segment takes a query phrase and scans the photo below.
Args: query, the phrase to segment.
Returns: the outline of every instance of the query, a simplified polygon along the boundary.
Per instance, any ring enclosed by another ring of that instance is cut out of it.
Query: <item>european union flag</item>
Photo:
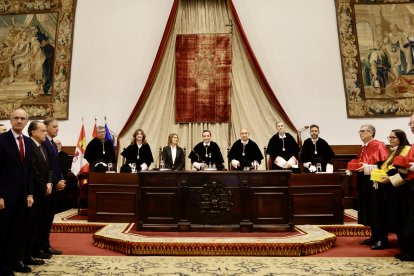
[[[109,129],[107,125],[107,123],[105,123],[105,132],[106,130],[105,140],[109,140],[112,144],[114,147],[114,141]]]

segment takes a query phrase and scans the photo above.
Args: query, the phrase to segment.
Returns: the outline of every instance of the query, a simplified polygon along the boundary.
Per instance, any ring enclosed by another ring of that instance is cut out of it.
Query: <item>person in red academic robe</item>
[[[406,185],[407,189],[406,204],[407,208],[405,218],[403,218],[403,225],[401,234],[399,238],[400,243],[401,247],[400,253],[395,256],[402,261],[414,261],[414,143],[405,157],[405,162],[399,162],[398,164],[394,161],[394,166],[399,166],[403,163],[407,164],[404,167],[399,169],[399,173],[389,178],[391,182],[395,187],[394,183],[399,183],[402,185]],[[411,114],[409,125],[413,134],[414,134],[414,114]]]
[[[384,195],[385,189],[381,186],[376,186],[370,179],[371,168],[370,165],[379,165],[388,158],[388,151],[383,142],[375,139],[375,126],[368,124],[366,125],[362,125],[359,131],[360,139],[364,143],[358,156],[358,158],[364,165],[357,174],[358,206],[358,223],[368,226],[371,226],[371,237],[360,242],[360,244],[370,245],[372,249],[382,249],[388,247],[388,236],[386,220],[384,220],[385,214],[380,214],[376,207],[383,204],[382,199],[386,197]]]

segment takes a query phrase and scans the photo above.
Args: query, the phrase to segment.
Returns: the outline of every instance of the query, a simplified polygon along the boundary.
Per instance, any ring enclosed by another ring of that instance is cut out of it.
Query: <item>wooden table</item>
[[[326,174],[292,174],[287,171],[226,171],[194,172],[148,171],[137,173],[91,173],[89,179],[88,202],[88,221],[101,222],[137,222],[139,229],[153,231],[288,231],[296,224],[343,224],[343,192],[340,173]]]

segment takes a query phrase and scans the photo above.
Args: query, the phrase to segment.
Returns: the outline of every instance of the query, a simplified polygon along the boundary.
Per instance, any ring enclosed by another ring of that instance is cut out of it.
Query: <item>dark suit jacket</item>
[[[182,148],[177,146],[176,157],[174,163],[173,163],[172,159],[171,146],[167,146],[163,148],[162,153],[162,159],[164,160],[166,168],[174,170],[179,171],[183,170],[185,166],[185,159],[184,152]]]
[[[50,168],[48,159],[47,155],[47,151],[44,145],[42,144],[39,146],[43,147],[43,151],[45,155],[45,158],[36,143],[31,139],[32,153],[32,168],[33,180],[35,200],[42,197],[46,191],[46,183],[52,183],[52,176],[53,174]]]
[[[4,198],[6,206],[9,204],[15,204],[19,196],[26,196],[33,193],[33,185],[31,171],[31,139],[26,136],[23,136],[25,149],[25,158],[22,163],[20,156],[18,146],[11,130],[7,131],[7,132],[0,134],[0,197]]]
[[[43,144],[47,150],[47,154],[48,156],[50,169],[51,169],[53,173],[52,180],[53,185],[57,184],[60,180],[64,180],[61,167],[59,158],[57,150],[55,147],[47,137],[46,139],[43,143]]]

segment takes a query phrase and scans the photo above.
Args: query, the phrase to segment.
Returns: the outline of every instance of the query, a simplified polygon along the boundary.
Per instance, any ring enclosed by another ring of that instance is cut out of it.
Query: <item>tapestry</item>
[[[230,34],[189,34],[187,35],[177,35],[176,40],[176,123],[200,122],[209,122],[214,123],[229,122],[231,109],[230,103],[231,83],[232,47]]]
[[[410,116],[414,109],[414,0],[335,0],[344,84],[347,106],[347,113],[349,118]]]
[[[0,1],[0,119],[8,119],[10,113],[15,109],[20,107],[26,110],[31,119],[53,116],[58,119],[68,119],[69,84],[71,67],[71,60],[73,40],[73,30],[76,0],[17,0],[9,1]]]

